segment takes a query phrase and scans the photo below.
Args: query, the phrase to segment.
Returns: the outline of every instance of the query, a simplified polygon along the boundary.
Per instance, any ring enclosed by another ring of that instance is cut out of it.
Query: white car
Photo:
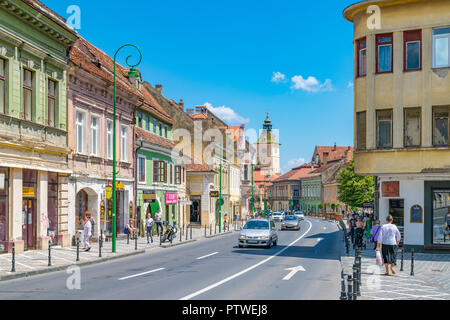
[[[302,211],[297,211],[293,214],[298,217],[299,220],[304,220],[304,215]]]
[[[279,221],[279,222],[283,221],[284,217],[284,213],[279,211],[274,211],[272,215],[272,219],[275,221]]]

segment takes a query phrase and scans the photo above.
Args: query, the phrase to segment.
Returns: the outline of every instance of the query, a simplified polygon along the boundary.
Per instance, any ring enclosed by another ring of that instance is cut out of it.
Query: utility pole
[[[221,231],[221,217],[222,197],[222,163],[223,155],[221,154],[220,164],[220,168],[219,185],[219,234]]]

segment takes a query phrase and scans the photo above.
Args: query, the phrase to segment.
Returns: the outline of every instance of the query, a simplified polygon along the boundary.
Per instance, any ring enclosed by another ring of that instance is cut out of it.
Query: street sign
[[[372,208],[373,206],[373,202],[365,202],[364,204],[363,202],[363,207],[366,208]]]
[[[219,192],[217,191],[210,191],[210,197],[219,197]]]
[[[112,194],[112,187],[110,186],[106,186],[105,189],[105,193],[106,199],[110,199]]]

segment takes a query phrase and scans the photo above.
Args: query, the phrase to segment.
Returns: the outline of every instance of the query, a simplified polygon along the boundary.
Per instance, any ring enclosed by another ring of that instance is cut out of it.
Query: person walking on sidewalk
[[[385,266],[385,275],[389,277],[389,264],[393,276],[395,273],[394,267],[396,264],[396,260],[397,248],[400,241],[401,237],[400,233],[396,225],[392,224],[393,220],[393,216],[389,214],[386,218],[386,223],[380,228],[377,240],[377,251],[381,250],[382,255]]]
[[[149,238],[150,238],[152,243],[153,243],[152,232],[152,228],[154,221],[151,216],[151,213],[147,213],[147,216],[145,220],[146,225],[147,239],[147,244],[149,244]]]
[[[91,248],[90,241],[92,226],[89,218],[88,218],[86,214],[83,220],[84,220],[84,248],[86,252],[90,251]]]
[[[355,237],[356,221],[356,214],[353,213],[351,218],[349,219],[348,224],[349,233],[351,238],[352,245],[354,245],[355,241]]]
[[[372,225],[372,220],[368,213],[366,213],[365,224],[365,229],[364,227],[365,232],[365,236],[364,247],[366,247],[366,244],[370,242],[371,233]]]
[[[374,244],[373,246],[373,250],[376,250],[377,248],[377,240],[379,232],[379,231],[381,227],[378,220],[376,220],[375,219],[374,224],[370,231],[370,242]]]
[[[155,215],[155,222],[157,230],[158,237],[160,236],[160,232],[159,229],[161,229],[161,234],[162,236],[164,229],[163,231],[162,219],[162,215],[160,207],[159,209],[158,207],[157,212]]]
[[[86,211],[85,214],[88,219],[91,223],[91,235],[89,239],[89,245],[92,246],[92,240],[94,236],[95,230],[94,225],[95,227],[96,222],[94,218],[92,216],[90,211]]]

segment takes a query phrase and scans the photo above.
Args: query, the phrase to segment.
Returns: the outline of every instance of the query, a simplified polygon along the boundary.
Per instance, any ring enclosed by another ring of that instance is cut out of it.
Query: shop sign
[[[219,192],[217,191],[210,191],[210,197],[219,197]]]
[[[105,204],[104,200],[101,200],[100,207],[100,219],[103,220],[105,219]]]
[[[143,192],[142,197],[144,201],[147,200],[154,200],[156,199],[156,195],[154,190],[143,190]]]
[[[179,203],[181,205],[192,205],[192,201],[181,200]]]
[[[125,189],[125,185],[124,184],[120,182],[116,182],[116,190],[119,191],[123,191]]]
[[[32,187],[23,187],[23,197],[33,197],[35,196],[34,192],[34,188]]]
[[[410,212],[410,222],[413,223],[423,223],[423,211],[421,206],[417,204],[416,204],[412,206]]]
[[[165,193],[165,204],[176,204],[177,202],[177,193]]]
[[[134,218],[133,217],[133,207],[134,209],[133,204],[133,203],[131,200],[129,203],[129,211],[130,219]]]
[[[110,186],[106,186],[105,189],[105,193],[106,199],[110,199],[112,194],[112,187]]]
[[[382,182],[382,197],[399,197],[399,181],[384,181],[386,182]]]

